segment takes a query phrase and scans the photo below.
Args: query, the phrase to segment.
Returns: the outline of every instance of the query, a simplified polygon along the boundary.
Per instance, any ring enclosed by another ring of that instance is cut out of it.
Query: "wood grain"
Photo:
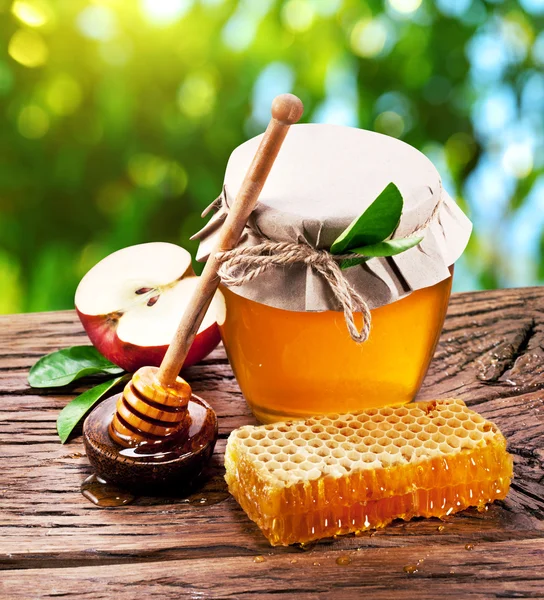
[[[367,592],[374,598],[435,598],[444,593],[457,598],[544,597],[542,567],[544,557],[544,288],[453,295],[442,338],[419,398],[458,396],[502,429],[515,459],[515,477],[509,497],[481,514],[471,509],[442,523],[436,520],[399,521],[382,531],[324,541],[305,551],[295,547],[273,549],[226,491],[223,476],[222,455],[226,437],[234,427],[255,422],[247,408],[221,348],[184,374],[197,393],[211,402],[219,415],[220,437],[214,458],[198,487],[177,498],[140,498],[135,504],[117,509],[97,509],[79,494],[79,485],[89,473],[79,434],[64,447],[56,440],[55,423],[59,410],[85,386],[43,392],[29,389],[26,379],[29,367],[43,354],[65,346],[88,343],[73,311],[0,317],[0,541],[0,598],[41,598],[74,594],[95,598],[173,597],[224,598],[257,597],[290,592],[300,598],[328,597],[351,598]],[[425,559],[416,574],[408,575],[402,569],[421,558]],[[335,559],[348,554],[353,562],[347,566],[338,566]],[[265,557],[265,563],[252,562],[257,554]],[[474,544],[474,550],[465,550],[465,544]]]

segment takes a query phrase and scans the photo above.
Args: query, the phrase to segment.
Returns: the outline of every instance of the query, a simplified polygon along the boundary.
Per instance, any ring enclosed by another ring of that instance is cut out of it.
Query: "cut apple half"
[[[143,366],[159,366],[174,335],[186,307],[199,281],[192,270],[190,254],[184,249],[173,244],[157,242],[128,247],[115,252],[94,266],[82,279],[76,291],[75,302],[77,313],[93,345],[107,358],[124,369],[132,372]],[[220,340],[219,326],[224,322],[226,312],[224,298],[218,290],[214,297],[184,364],[187,367],[200,361],[216,347]]]

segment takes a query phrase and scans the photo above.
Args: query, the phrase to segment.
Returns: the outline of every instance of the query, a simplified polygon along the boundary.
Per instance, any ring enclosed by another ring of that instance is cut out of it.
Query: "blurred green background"
[[[196,250],[187,238],[201,226],[200,211],[220,192],[226,160],[234,147],[265,128],[272,96],[288,90],[298,94],[307,106],[304,120],[361,126],[401,138],[426,153],[440,169],[446,187],[474,220],[475,234],[456,271],[457,290],[535,284],[544,281],[544,33],[544,0],[286,0],[101,0],[0,0],[0,105],[2,111],[0,185],[0,313],[71,308],[77,282],[94,263],[118,248],[141,242],[164,239]]]

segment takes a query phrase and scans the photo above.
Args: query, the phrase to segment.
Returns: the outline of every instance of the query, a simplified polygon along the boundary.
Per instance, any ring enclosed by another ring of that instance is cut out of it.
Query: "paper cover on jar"
[[[450,275],[449,268],[461,255],[468,242],[472,227],[470,221],[443,188],[440,176],[431,161],[420,152],[402,141],[381,134],[359,129],[325,124],[301,124],[292,126],[260,195],[259,201],[248,222],[238,246],[253,246],[265,241],[307,244],[318,249],[329,249],[334,240],[365,210],[391,181],[399,188],[404,200],[403,214],[392,239],[408,236],[424,223],[429,223],[420,233],[424,238],[420,244],[394,257],[373,258],[362,264],[344,270],[343,274],[372,309],[395,301],[416,290],[436,284]],[[229,289],[243,297],[277,308],[296,311],[339,310],[339,305],[326,281],[309,265],[297,264],[286,267],[272,266],[252,281]],[[215,245],[217,232],[236,196],[262,137],[258,136],[236,148],[231,155],[226,170],[223,192],[203,214],[216,210],[208,224],[194,237],[201,240],[197,260],[205,260]]]

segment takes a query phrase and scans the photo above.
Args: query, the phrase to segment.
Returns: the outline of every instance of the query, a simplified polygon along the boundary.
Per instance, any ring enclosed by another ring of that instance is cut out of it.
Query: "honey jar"
[[[225,257],[224,269],[220,271],[228,311],[221,332],[227,355],[243,394],[258,420],[265,423],[331,413],[346,413],[387,405],[401,405],[412,401],[417,394],[430,363],[443,325],[452,286],[453,265],[467,244],[472,224],[442,187],[440,176],[431,162],[416,149],[396,139],[360,129],[320,124],[292,125],[237,249]],[[364,221],[370,229],[380,217],[391,219],[388,203],[400,202],[402,210],[387,241],[414,240],[411,247],[397,253],[383,250],[384,243],[368,246],[370,254],[350,266],[346,261],[358,249],[348,248],[336,256],[333,249],[363,213],[368,216],[380,201],[383,208]],[[211,205],[217,212],[197,236],[201,241],[198,258],[206,259],[215,235],[234,200],[261,136],[236,147],[227,166],[223,194]],[[392,185],[396,195],[383,196]]]

